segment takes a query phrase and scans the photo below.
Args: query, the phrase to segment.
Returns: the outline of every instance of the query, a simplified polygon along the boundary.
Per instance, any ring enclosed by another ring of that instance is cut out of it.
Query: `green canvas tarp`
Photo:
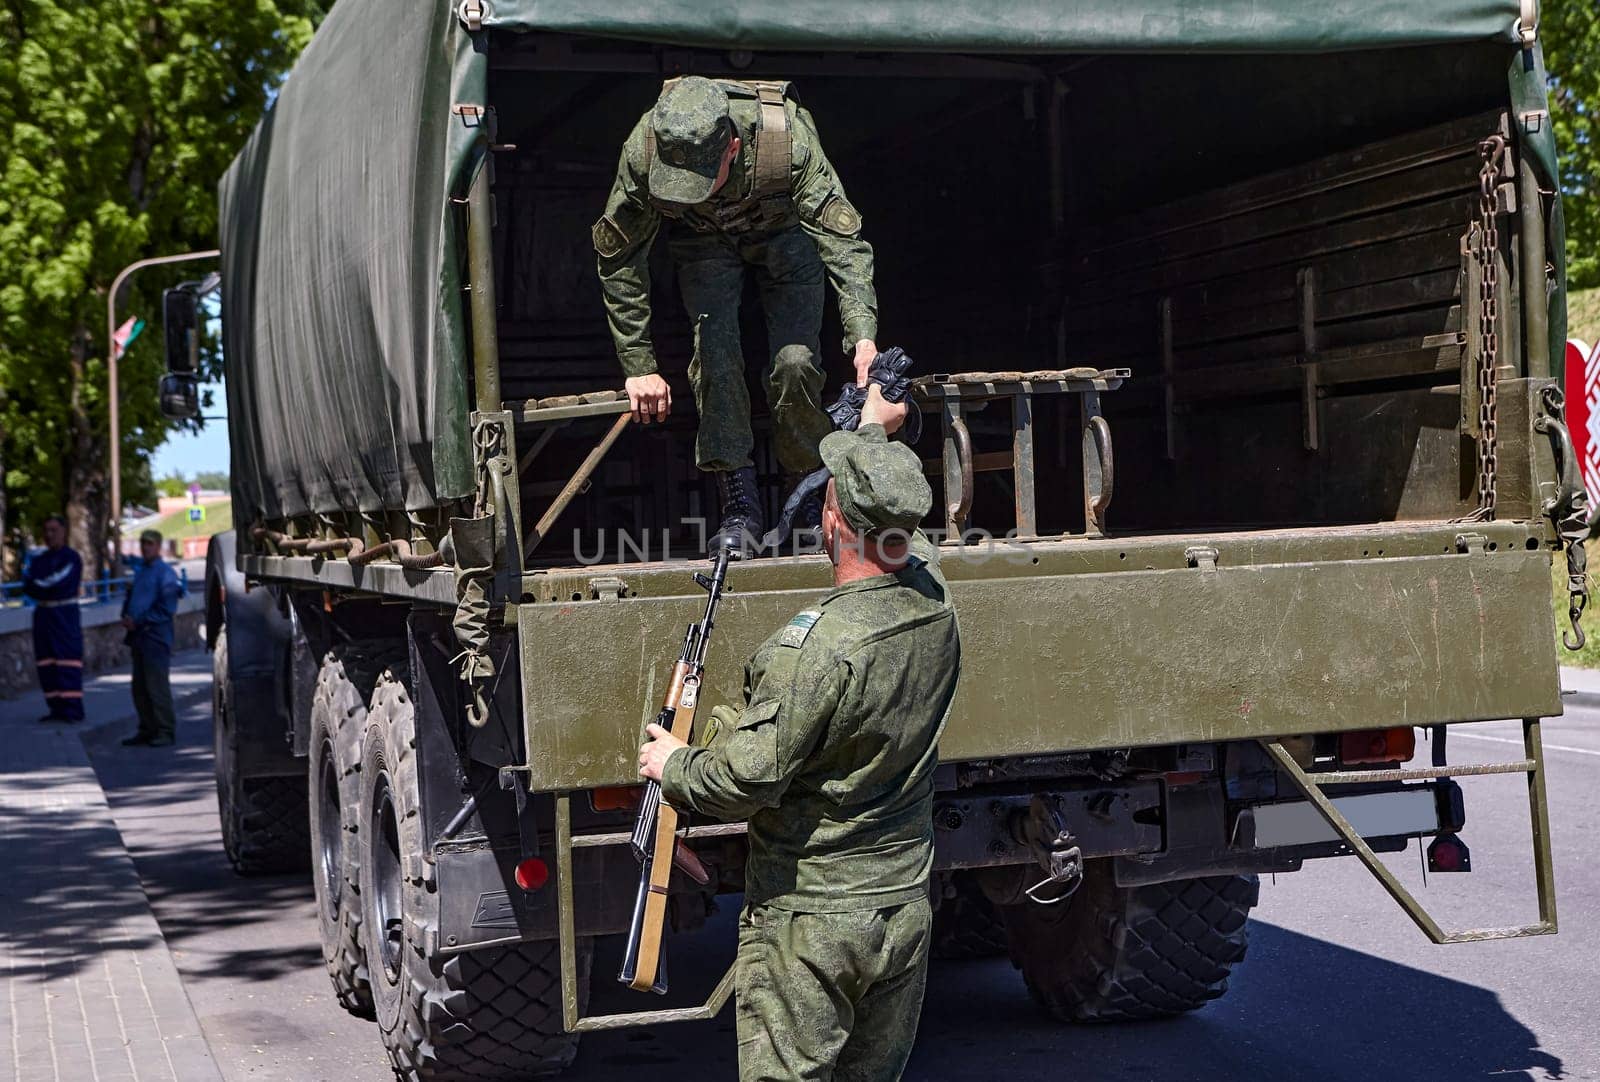
[[[485,103],[487,41],[463,28],[458,0],[338,0],[271,109],[222,182],[223,313],[237,514],[243,524],[310,513],[420,509],[471,493],[473,478],[468,429],[466,309],[461,286],[462,222],[449,197],[462,194],[479,159],[481,127],[455,106]],[[759,49],[1022,53],[1327,51],[1469,41],[1516,41],[1517,0],[1182,0],[1120,0],[1114,3],[1011,0],[483,0],[484,25],[492,30],[600,35],[683,46]]]
[[[475,135],[451,109],[456,100],[482,100],[482,66],[454,54],[471,43],[442,3],[341,0],[293,69],[273,107],[220,183],[224,339],[236,515],[243,524],[315,512],[421,509],[472,491],[464,361],[468,355],[455,226],[448,195],[462,187]],[[455,80],[475,71],[478,85],[462,90]]]
[[[1193,51],[1292,52],[1381,47],[1459,40],[1513,39],[1519,9],[1516,0],[1325,0],[969,0],[640,0],[634,3],[581,0],[486,0],[486,26],[602,35],[691,46],[768,49],[1006,52]]]

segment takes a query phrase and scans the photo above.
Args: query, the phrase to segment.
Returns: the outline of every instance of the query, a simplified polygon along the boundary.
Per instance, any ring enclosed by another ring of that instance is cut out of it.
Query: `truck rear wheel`
[[[303,776],[242,778],[237,751],[240,737],[234,722],[232,689],[227,662],[227,631],[225,626],[215,642],[213,666],[214,763],[222,841],[227,856],[239,875],[252,875],[302,871],[308,864],[309,837],[306,782]]]
[[[1007,953],[1007,938],[1004,920],[999,910],[986,896],[970,872],[954,870],[942,880],[943,895],[933,916],[930,952],[934,958],[952,960],[998,957]]]
[[[360,936],[361,910],[359,891],[360,841],[358,834],[359,780],[362,736],[366,723],[370,694],[383,663],[371,652],[344,646],[333,649],[322,661],[312,704],[307,783],[310,790],[310,824],[313,849],[313,877],[323,957],[338,1000],[346,1010],[363,1017],[372,1018],[373,1005],[366,960]]]
[[[1084,883],[1069,900],[1053,907],[1030,902],[1003,907],[1011,954],[1036,1002],[1063,1021],[1088,1022],[1151,1019],[1192,1011],[1225,993],[1230,972],[1247,952],[1247,915],[1259,898],[1259,886],[1255,876],[1216,876],[1125,888],[1117,887],[1109,860],[1087,862]]]
[[[405,1080],[516,1079],[569,1067],[576,1053],[578,1038],[563,1031],[557,943],[540,941],[450,955],[436,954],[438,904],[431,866],[423,859],[413,705],[404,684],[389,670],[378,681],[367,717],[360,775],[360,896],[363,913],[361,928],[377,1021],[396,1073]],[[589,951],[579,955],[579,1007],[587,997]]]

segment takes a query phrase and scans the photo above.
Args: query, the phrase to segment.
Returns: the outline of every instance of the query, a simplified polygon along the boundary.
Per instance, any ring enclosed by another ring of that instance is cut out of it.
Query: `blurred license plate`
[[[1404,792],[1376,793],[1336,798],[1332,802],[1363,838],[1436,833],[1439,825],[1433,787],[1416,787]],[[1256,806],[1253,810],[1258,849],[1336,841],[1339,836],[1309,801]]]

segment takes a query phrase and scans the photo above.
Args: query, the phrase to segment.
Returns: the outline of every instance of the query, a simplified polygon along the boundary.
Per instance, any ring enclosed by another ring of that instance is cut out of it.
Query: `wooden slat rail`
[[[1091,253],[1138,247],[1164,235],[1229,218],[1235,218],[1291,201],[1430,165],[1457,156],[1500,124],[1503,114],[1497,110],[1470,116],[1346,151],[1168,203],[1101,225],[1087,227],[1083,251]]]
[[[1461,244],[1476,194],[1477,142],[1505,124],[1503,112],[1481,114],[1387,140],[1090,227],[1087,241],[1065,270],[1068,304],[1065,323],[1073,355],[1092,356],[1104,364],[1126,364],[1155,379],[1139,381],[1145,389],[1166,388],[1169,428],[1177,403],[1299,391],[1305,401],[1307,450],[1315,450],[1319,441],[1316,402],[1321,388],[1403,376],[1455,381],[1465,343]]]

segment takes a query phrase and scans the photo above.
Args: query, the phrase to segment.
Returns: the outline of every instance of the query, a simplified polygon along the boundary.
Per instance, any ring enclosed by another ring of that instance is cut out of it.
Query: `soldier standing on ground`
[[[847,353],[851,352],[858,383],[863,383],[876,350],[877,310],[871,246],[860,237],[862,222],[823,151],[811,115],[788,98],[787,84],[684,77],[668,82],[653,110],[641,118],[625,142],[613,188],[593,234],[605,304],[634,416],[640,423],[663,422],[672,407],[669,387],[659,374],[650,333],[649,251],[663,220],[684,303],[694,330],[695,350],[689,373],[700,421],[696,445],[697,466],[716,475],[721,506],[718,537],[758,537],[764,532],[751,453],[754,447],[738,309],[747,273],[753,273],[766,319],[770,357],[765,381],[779,461],[793,484],[819,467],[818,444],[832,429],[820,402],[823,380],[819,359],[825,275],[839,297]],[[798,519],[796,528],[816,528],[820,500]]]
[[[77,552],[66,544],[67,527],[63,518],[52,515],[44,521],[43,533],[47,551],[33,558],[24,574],[24,593],[36,602],[31,632],[38,676],[48,711],[42,722],[78,722],[84,718],[82,685],[83,645],[79,599],[82,576],[82,559]]]
[[[175,716],[170,683],[170,670],[177,609],[183,590],[172,568],[161,557],[162,534],[148,529],[140,535],[141,566],[136,573],[122,611],[122,623],[127,632],[126,640],[132,652],[132,691],[138,719],[138,732],[122,741],[123,746],[167,747],[175,744]]]
[[[717,737],[709,747],[691,749],[654,724],[640,754],[641,775],[660,780],[664,796],[675,807],[722,820],[748,819],[749,852],[736,981],[740,1071],[742,1080],[830,1079],[888,1082],[901,1076],[913,1043],[925,982],[931,918],[928,890],[933,857],[931,811],[937,744],[958,680],[960,645],[956,619],[933,545],[915,529],[932,504],[916,453],[886,437],[904,418],[906,406],[889,406],[873,386],[858,432],[836,432],[821,441],[821,456],[832,475],[822,517],[823,545],[834,564],[834,589],[767,640],[746,666],[744,709],[716,708]]]

